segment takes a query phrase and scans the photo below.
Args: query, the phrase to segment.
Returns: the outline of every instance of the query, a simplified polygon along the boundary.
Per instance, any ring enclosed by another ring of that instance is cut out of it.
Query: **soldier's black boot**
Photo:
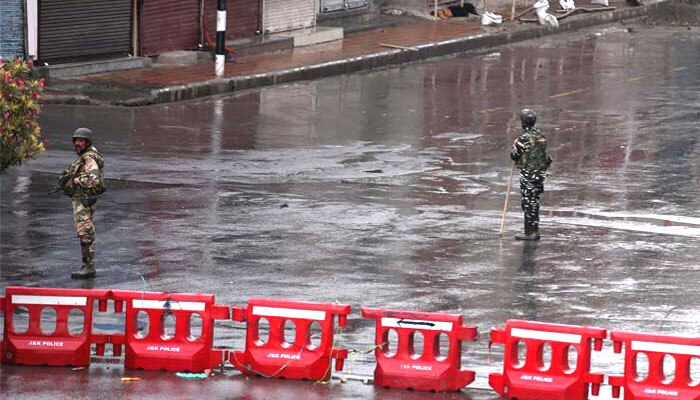
[[[94,241],[86,242],[81,240],[82,256],[83,265],[80,269],[72,272],[71,278],[76,279],[88,279],[96,277],[95,260],[95,248]]]
[[[524,234],[517,234],[515,237],[516,240],[533,241],[539,240],[540,238],[538,227],[533,227],[526,214],[524,225]]]
[[[538,229],[525,229],[525,232],[522,234],[517,234],[515,237],[516,240],[533,241],[540,240],[540,236],[539,231]]]

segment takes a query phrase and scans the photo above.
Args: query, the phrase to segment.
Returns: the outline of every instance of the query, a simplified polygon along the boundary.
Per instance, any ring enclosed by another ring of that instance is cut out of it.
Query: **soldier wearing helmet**
[[[522,109],[520,117],[522,127],[524,131],[514,142],[510,151],[510,156],[520,170],[521,207],[524,213],[524,233],[516,235],[517,240],[540,240],[539,225],[539,215],[540,199],[544,189],[545,173],[552,161],[551,157],[547,153],[547,143],[544,133],[535,127],[537,117],[534,111],[530,109]]]
[[[96,274],[95,263],[95,233],[93,221],[98,196],[105,192],[104,167],[104,158],[93,145],[93,132],[87,128],[77,128],[72,137],[75,151],[79,156],[61,175],[58,186],[71,198],[73,210],[75,230],[80,241],[82,252],[82,267],[70,274],[73,279],[83,279],[94,278]]]

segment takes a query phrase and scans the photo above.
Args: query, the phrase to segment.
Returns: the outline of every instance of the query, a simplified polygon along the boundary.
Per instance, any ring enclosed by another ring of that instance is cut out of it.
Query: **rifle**
[[[65,192],[65,187],[68,182],[73,179],[73,174],[70,168],[60,174],[56,185],[49,190],[47,194],[53,194],[61,191]]]

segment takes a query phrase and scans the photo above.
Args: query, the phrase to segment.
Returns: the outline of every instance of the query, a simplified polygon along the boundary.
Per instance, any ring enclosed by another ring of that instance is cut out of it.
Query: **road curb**
[[[471,51],[483,50],[507,44],[581,29],[613,22],[641,17],[649,14],[651,10],[658,8],[659,2],[648,5],[598,13],[560,21],[560,26],[556,28],[537,26],[505,32],[489,33],[482,33],[444,41],[416,46],[414,50],[394,49],[356,57],[266,73],[208,80],[185,85],[177,85],[152,90],[149,96],[108,102],[113,105],[131,107],[174,102],[292,82],[316,79],[419,61]],[[49,103],[80,104],[97,104],[83,95],[62,95],[51,98]]]

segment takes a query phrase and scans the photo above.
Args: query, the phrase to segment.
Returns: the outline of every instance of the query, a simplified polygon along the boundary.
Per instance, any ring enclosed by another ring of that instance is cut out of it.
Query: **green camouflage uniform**
[[[536,128],[530,127],[515,141],[511,148],[510,157],[516,164],[520,170],[521,206],[524,213],[525,234],[529,234],[533,232],[537,232],[539,227],[539,218],[540,198],[544,191],[544,187],[545,173],[552,161],[551,157],[547,153],[547,143],[546,138],[543,132]]]
[[[104,167],[104,159],[94,146],[90,146],[64,172],[65,182],[62,188],[65,194],[71,197],[73,210],[75,231],[81,243],[84,266],[88,264],[94,267],[95,240],[95,231],[93,221],[98,196],[105,192]]]

